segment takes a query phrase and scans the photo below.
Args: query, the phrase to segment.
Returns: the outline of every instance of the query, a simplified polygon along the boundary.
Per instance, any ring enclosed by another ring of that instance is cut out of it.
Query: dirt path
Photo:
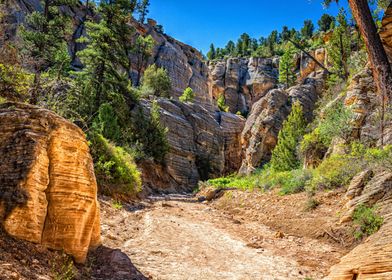
[[[320,280],[329,264],[324,262],[323,254],[335,254],[335,248],[320,241],[290,236],[285,236],[257,223],[240,221],[229,215],[203,204],[179,197],[168,200],[161,201],[157,200],[147,203],[145,208],[141,210],[136,210],[126,206],[119,210],[114,208],[110,202],[101,201],[102,221],[102,232],[104,245],[114,248],[118,248],[128,255],[136,267],[147,277],[153,279],[204,279],[303,279],[307,277]]]

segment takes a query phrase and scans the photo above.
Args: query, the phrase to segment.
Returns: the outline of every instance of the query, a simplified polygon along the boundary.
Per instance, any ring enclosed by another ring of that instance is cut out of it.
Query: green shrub
[[[193,102],[193,101],[195,97],[195,95],[192,89],[192,88],[189,87],[184,90],[183,95],[180,96],[179,99],[181,102]]]
[[[341,101],[335,103],[330,106],[327,106],[323,112],[323,118],[319,122],[318,126],[320,139],[323,144],[328,147],[331,143],[333,139],[337,137],[345,139],[349,138],[352,128],[351,123],[353,115],[352,116],[352,111],[343,104]]]
[[[307,200],[306,203],[305,207],[305,211],[310,211],[316,209],[320,204],[321,203],[317,200],[313,198],[311,198]]]
[[[226,105],[226,101],[225,96],[222,92],[222,94],[220,94],[217,100],[217,104],[218,108],[221,112],[229,112],[229,106]]]
[[[278,187],[281,189],[280,194],[285,195],[297,193],[303,191],[306,184],[312,175],[311,171],[302,169],[280,172],[275,171],[267,165],[262,169],[257,171],[253,174],[246,176],[232,175],[225,177],[214,179],[208,181],[209,184],[218,188],[228,188],[226,187],[236,188],[244,190],[253,190],[255,187],[263,190],[268,190],[272,188]]]
[[[313,191],[319,189],[331,189],[347,185],[355,175],[361,171],[363,167],[362,163],[357,161],[355,157],[351,155],[333,155],[322,162],[314,171],[312,180],[310,180],[308,185],[309,189]]]
[[[309,159],[313,161],[315,166],[318,166],[321,162],[324,156],[328,149],[328,148],[322,141],[319,128],[316,128],[316,129],[309,133],[305,135],[304,136],[302,141],[301,141],[299,150],[302,158]]]
[[[354,234],[355,238],[358,239],[371,235],[378,231],[382,225],[384,221],[384,219],[376,213],[376,207],[368,207],[364,204],[360,204],[355,208],[353,215],[353,221],[357,228]]]
[[[106,138],[111,140],[113,141],[117,141],[120,139],[121,135],[121,129],[118,122],[118,118],[116,113],[111,105],[107,103],[103,103],[100,107],[98,111],[98,116],[96,117],[94,121],[93,126],[96,130]]]
[[[170,92],[172,88],[170,77],[169,77],[167,72],[164,68],[160,68],[153,64],[148,67],[145,71],[142,81],[142,96],[154,95],[160,97],[170,97]]]
[[[302,136],[304,135],[306,122],[303,115],[302,106],[297,102],[292,105],[292,110],[287,120],[283,123],[283,127],[278,136],[278,142],[275,148],[272,153],[271,164],[271,168],[277,171],[287,171],[300,168],[300,162],[297,155],[297,148]]]
[[[95,170],[99,186],[101,187],[103,191],[111,194],[116,193],[131,195],[135,194],[141,190],[141,175],[131,155],[126,152],[123,148],[118,147],[111,143],[101,135],[96,133],[90,133],[89,138],[91,142],[91,150],[94,160],[95,166]]]
[[[140,109],[133,119],[131,131],[130,133],[131,141],[138,149],[143,158],[146,157],[152,158],[158,162],[163,162],[166,155],[169,150],[169,144],[167,138],[168,129],[161,123],[160,118],[160,109],[159,105],[156,100],[154,100],[151,107],[149,116],[146,117],[143,111]]]

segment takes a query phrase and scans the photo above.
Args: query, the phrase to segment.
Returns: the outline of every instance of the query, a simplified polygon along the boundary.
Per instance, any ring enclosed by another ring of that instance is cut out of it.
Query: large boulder
[[[53,249],[63,250],[73,256],[77,262],[84,262],[89,248],[100,244],[100,227],[99,206],[97,200],[97,186],[94,173],[93,162],[89,152],[89,148],[84,134],[78,127],[49,111],[28,105],[15,103],[0,104],[0,221],[7,233],[14,237],[43,245]]]
[[[329,275],[326,279],[334,280],[369,279],[374,279],[383,280],[392,279],[392,257],[391,259],[392,245],[391,239],[392,233],[392,174],[388,172],[384,172],[376,175],[366,184],[358,184],[359,187],[355,188],[355,193],[351,187],[346,197],[347,201],[343,215],[342,220],[347,221],[351,216],[357,206],[363,204],[371,207],[377,205],[380,213],[384,218],[384,224],[378,232],[369,237],[366,241],[359,245],[341,259],[340,263],[332,267]],[[352,186],[356,185],[360,179],[366,173],[364,173],[353,179]]]
[[[240,171],[241,174],[248,174],[252,172],[257,168],[270,160],[272,151],[277,144],[279,131],[282,129],[283,123],[289,115],[293,102],[297,101],[302,105],[305,118],[309,121],[311,121],[316,103],[324,88],[325,73],[321,71],[312,73],[304,82],[303,84],[290,88],[286,91],[278,89],[271,90],[266,95],[253,105],[253,106],[242,133],[242,142],[243,159]]]

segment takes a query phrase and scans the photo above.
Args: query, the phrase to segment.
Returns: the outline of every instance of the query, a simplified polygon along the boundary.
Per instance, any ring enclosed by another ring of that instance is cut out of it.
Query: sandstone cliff
[[[0,221],[6,232],[15,237],[43,245],[53,249],[63,250],[73,256],[77,262],[84,262],[89,248],[100,244],[100,225],[99,208],[97,200],[97,189],[92,160],[84,134],[78,127],[49,111],[28,105],[15,103],[0,104],[0,153],[1,157],[0,166]]]
[[[324,72],[320,72],[314,73],[305,80],[302,85],[295,86],[285,91],[278,89],[270,91],[266,95],[253,105],[252,109],[249,116],[246,121],[245,127],[242,133],[242,165],[240,169],[240,174],[248,174],[252,172],[262,164],[270,160],[272,150],[276,146],[279,132],[281,129],[284,121],[291,111],[291,104],[296,101],[299,101],[303,108],[305,116],[308,121],[312,120],[314,110],[318,99],[322,93],[325,77]]]
[[[260,58],[229,58],[231,59],[215,61],[209,63],[209,94],[215,102],[222,93],[225,97],[226,103],[229,107],[230,112],[234,113],[238,112],[245,113],[249,112],[253,104],[262,98],[270,90],[277,86],[278,80],[278,64],[277,60]]]
[[[240,140],[245,121],[243,117],[228,113],[223,113],[219,112],[213,113],[206,109],[202,106],[194,103],[182,103],[177,101],[164,99],[159,99],[158,102],[161,108],[161,121],[168,129],[168,138],[170,149],[165,159],[165,164],[161,165],[147,161],[142,164],[144,185],[152,189],[166,192],[175,191],[192,191],[197,185],[198,181],[225,175],[237,171],[241,162],[241,157]],[[147,113],[151,105],[148,100],[142,101],[141,105]]]

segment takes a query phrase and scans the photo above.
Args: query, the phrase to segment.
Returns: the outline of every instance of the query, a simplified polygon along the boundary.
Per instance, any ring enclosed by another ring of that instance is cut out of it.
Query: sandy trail
[[[191,279],[302,279],[310,278],[319,280],[323,275],[323,253],[335,251],[330,246],[319,241],[291,236],[281,236],[267,227],[259,224],[240,221],[227,214],[214,209],[205,204],[196,203],[189,198],[171,197],[170,200],[153,200],[142,210],[131,209],[126,206],[119,210],[114,209],[109,202],[102,201],[102,232],[104,245],[114,248],[118,248],[128,255],[136,267],[146,276],[152,279],[172,280]]]

